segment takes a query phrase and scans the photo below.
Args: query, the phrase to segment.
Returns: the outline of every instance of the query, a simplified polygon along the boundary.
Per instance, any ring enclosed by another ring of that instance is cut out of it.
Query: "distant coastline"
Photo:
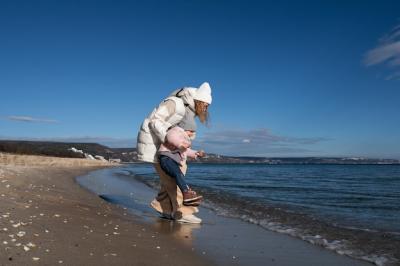
[[[71,151],[71,148],[79,149],[86,153],[103,157],[108,160],[118,160],[123,163],[138,163],[136,148],[112,148],[96,143],[75,143],[61,142],[39,141],[0,140],[0,152],[18,154],[51,156],[71,158],[85,158],[82,154]],[[334,164],[347,165],[400,165],[400,160],[396,159],[367,158],[365,157],[263,157],[241,156],[228,156],[216,154],[207,154],[207,156],[196,161],[191,161],[195,163],[246,164],[262,164],[275,165],[279,164],[310,165]]]

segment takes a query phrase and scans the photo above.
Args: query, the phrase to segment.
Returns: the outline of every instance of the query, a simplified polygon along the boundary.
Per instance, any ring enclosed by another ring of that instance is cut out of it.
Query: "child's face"
[[[196,132],[189,130],[184,131],[186,132],[186,133],[189,137],[193,137],[195,133]]]

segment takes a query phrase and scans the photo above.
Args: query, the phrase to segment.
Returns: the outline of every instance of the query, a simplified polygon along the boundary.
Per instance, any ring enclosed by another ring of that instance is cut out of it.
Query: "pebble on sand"
[[[16,228],[18,227],[22,224],[20,222],[12,225],[15,229]]]
[[[35,247],[36,245],[31,242],[30,242],[26,245],[30,247]]]
[[[17,234],[18,237],[23,237],[26,233],[23,231],[19,231]]]

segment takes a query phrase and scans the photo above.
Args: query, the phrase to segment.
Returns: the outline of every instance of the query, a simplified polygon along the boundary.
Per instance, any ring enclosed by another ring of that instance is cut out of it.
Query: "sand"
[[[136,183],[134,187],[122,186],[124,194],[132,194],[146,204],[142,206],[133,200],[128,202],[134,206],[129,210],[110,203],[76,184],[75,177],[89,174],[98,176],[98,172],[105,172],[104,183],[110,182],[115,185],[116,180],[108,177],[107,172],[115,169],[104,169],[116,166],[105,162],[76,159],[0,154],[0,265],[214,265],[273,265],[277,266],[298,265],[303,266],[318,265],[373,265],[345,257],[288,236],[264,230],[260,227],[235,219],[218,216],[202,207],[199,215],[205,222],[201,225],[184,225],[171,221],[159,219],[147,204],[154,195],[155,191],[147,187],[142,183]],[[118,190],[113,191],[108,187],[113,196],[118,196]],[[143,210],[138,213],[132,212],[136,207]]]
[[[0,153],[0,265],[131,265],[210,265],[211,262],[199,257],[193,250],[168,235],[159,233],[153,226],[147,225],[128,213],[124,209],[106,202],[79,186],[75,181],[74,177],[84,174],[96,169],[113,166],[106,162],[93,161],[82,159],[74,159],[4,154]]]

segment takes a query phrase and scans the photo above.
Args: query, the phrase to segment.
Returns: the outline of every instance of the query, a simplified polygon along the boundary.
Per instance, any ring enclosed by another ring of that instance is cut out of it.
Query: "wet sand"
[[[197,225],[180,224],[175,222],[159,218],[157,213],[149,207],[149,203],[156,193],[154,189],[137,180],[127,173],[128,168],[122,167],[100,170],[91,172],[87,175],[78,177],[78,182],[96,194],[101,195],[104,199],[117,205],[126,207],[129,212],[143,220],[161,234],[180,241],[188,248],[192,249],[200,256],[211,260],[218,265],[245,265],[302,266],[318,266],[322,265],[333,266],[339,265],[348,266],[367,266],[372,264],[367,262],[353,259],[343,255],[339,255],[325,248],[310,244],[302,240],[287,235],[266,230],[256,225],[238,219],[221,216],[209,209],[201,207],[197,215],[203,219],[203,224]]]
[[[213,264],[205,258],[201,258],[188,246],[167,234],[161,233],[152,225],[146,224],[128,213],[125,209],[109,203],[101,199],[78,185],[74,178],[96,169],[111,167],[108,163],[78,159],[70,159],[34,156],[0,154],[0,265],[139,265],[208,265]]]

